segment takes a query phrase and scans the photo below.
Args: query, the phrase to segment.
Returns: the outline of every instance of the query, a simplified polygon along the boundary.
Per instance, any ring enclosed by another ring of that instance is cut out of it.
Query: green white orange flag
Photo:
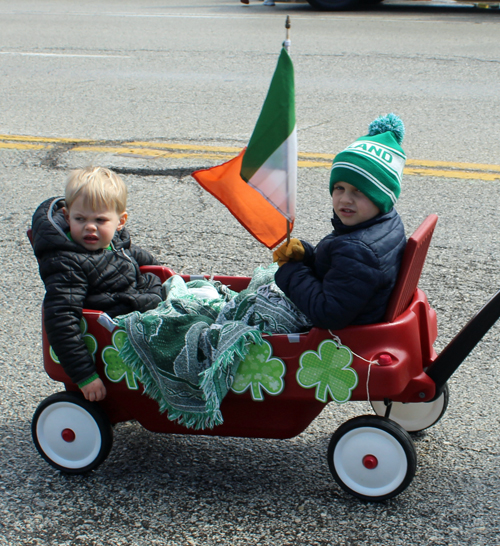
[[[287,235],[287,226],[291,231],[295,217],[295,212],[297,181],[297,141],[295,117],[294,80],[293,64],[287,51],[283,47],[265,101],[248,145],[238,156],[226,163],[212,168],[196,171],[192,175],[202,187],[223,203],[238,221],[258,240],[270,249],[278,245]]]

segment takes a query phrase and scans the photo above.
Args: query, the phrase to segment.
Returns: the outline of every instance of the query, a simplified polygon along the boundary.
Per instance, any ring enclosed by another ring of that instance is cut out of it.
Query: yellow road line
[[[309,168],[314,168],[321,167],[330,169],[332,165],[332,162],[308,161],[304,161],[299,159],[297,163],[298,167]],[[300,153],[299,156],[300,158]]]
[[[176,143],[165,143],[145,142],[136,141],[132,142],[129,142],[128,145],[132,146],[176,149],[199,151],[205,151],[209,150],[215,152],[223,152],[236,154],[240,152],[242,148],[232,147],[223,147],[200,145],[174,144]]]
[[[188,158],[193,157],[207,159],[228,160],[230,156],[214,153],[195,153],[189,152],[185,153],[171,152],[159,150],[142,148],[122,147],[98,146],[76,146],[70,151],[96,152],[143,157],[166,158]]]
[[[477,180],[483,180],[487,181],[500,180],[500,172],[496,173],[490,173],[474,171],[444,170],[432,169],[405,168],[404,173],[408,175],[414,175],[438,177]]]
[[[408,159],[406,162],[406,166],[433,167],[442,167],[462,169],[479,170],[489,171],[500,172],[500,165],[484,164],[471,163],[455,162],[435,161],[423,160],[416,160]]]
[[[17,149],[21,150],[26,149],[40,149],[47,148],[47,146],[39,144],[19,144],[0,142],[0,148],[9,149]]]
[[[0,141],[12,141],[35,142],[58,143],[76,143],[81,142],[89,143],[99,142],[95,140],[72,138],[61,138],[39,137],[29,136],[7,135],[0,135]]]
[[[114,142],[88,139],[43,137],[14,135],[0,135],[0,148],[9,149],[27,150],[48,149],[58,145],[64,145],[68,151],[79,152],[107,153],[127,156],[151,158],[194,159],[202,159],[220,161],[228,161],[242,150],[238,147],[214,146],[164,142],[136,141]],[[491,181],[500,179],[500,165],[408,159],[404,173],[408,175]],[[335,154],[298,152],[298,168],[330,168]]]

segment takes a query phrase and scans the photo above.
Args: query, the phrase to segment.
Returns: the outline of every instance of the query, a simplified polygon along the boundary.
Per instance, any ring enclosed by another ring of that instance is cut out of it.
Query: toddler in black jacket
[[[86,399],[93,401],[103,400],[106,395],[106,389],[96,370],[93,360],[86,347],[80,329],[83,308],[105,311],[111,317],[137,310],[142,312],[156,307],[161,301],[161,282],[154,274],[141,274],[139,267],[145,265],[159,265],[152,255],[131,243],[128,231],[124,228],[127,218],[126,205],[127,189],[123,181],[116,173],[102,167],[89,167],[72,171],[66,184],[65,197],[51,198],[42,203],[33,215],[32,224],[33,248],[39,263],[39,269],[46,291],[44,302],[44,323],[49,342],[68,376],[82,391]]]
[[[333,223],[334,231],[328,235],[314,248],[307,242],[294,239],[278,248],[273,254],[280,267],[275,276],[276,283],[300,310],[318,327],[326,329],[340,329],[350,324],[369,324],[382,321],[390,296],[395,284],[406,242],[403,224],[394,206],[400,194],[402,175],[406,157],[400,145],[404,135],[404,125],[396,115],[390,114],[375,120],[370,125],[368,135],[361,137],[336,156],[331,170],[330,185],[334,212]]]

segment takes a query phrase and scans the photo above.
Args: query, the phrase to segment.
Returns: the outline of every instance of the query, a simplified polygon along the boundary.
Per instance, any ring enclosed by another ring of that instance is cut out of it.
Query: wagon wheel
[[[416,452],[412,440],[406,431],[396,423],[386,418],[370,415],[353,418],[345,423],[333,434],[328,451],[328,461],[333,477],[344,490],[361,499],[372,501],[381,501],[394,497],[406,489],[413,479],[416,469]]]
[[[308,0],[309,4],[313,7],[317,9],[324,10],[352,10],[357,8],[360,4],[360,0]]]
[[[449,399],[449,390],[447,385],[445,385],[440,395],[434,400],[429,402],[409,403],[393,402],[391,408],[389,418],[403,427],[407,432],[414,433],[422,431],[432,426],[439,421],[446,411]],[[386,412],[386,405],[381,401],[372,401],[371,405],[376,414],[380,416],[384,416]]]
[[[113,439],[113,432],[107,416],[97,403],[88,402],[80,393],[68,392],[62,392],[50,396],[40,403],[33,416],[32,423],[32,435],[35,446],[43,458],[56,469],[71,474],[81,474],[97,468],[106,458],[111,450]]]

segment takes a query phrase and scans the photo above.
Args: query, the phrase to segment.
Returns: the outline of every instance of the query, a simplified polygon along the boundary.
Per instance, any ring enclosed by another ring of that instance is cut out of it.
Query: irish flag
[[[226,163],[212,168],[196,171],[192,175],[202,187],[223,203],[241,224],[258,240],[270,249],[278,245],[287,235],[287,229],[292,230],[295,216],[297,173],[297,142],[295,116],[294,81],[293,66],[288,52],[283,47],[265,101],[248,145],[238,156]]]

